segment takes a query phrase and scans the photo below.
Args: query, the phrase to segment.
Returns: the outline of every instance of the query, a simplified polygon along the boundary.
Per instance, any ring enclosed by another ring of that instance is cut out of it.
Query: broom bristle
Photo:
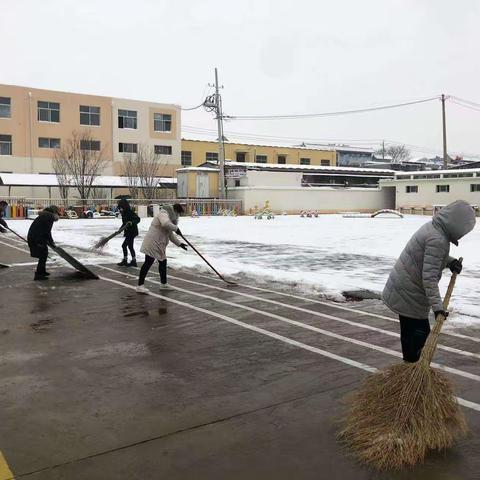
[[[99,249],[104,247],[108,242],[108,237],[103,237],[95,244],[94,244],[93,248],[95,249]]]
[[[455,397],[451,383],[443,373],[430,367],[423,362],[395,365],[369,376],[359,390],[349,397],[347,414],[341,422],[342,428],[338,435],[339,440],[351,449],[353,454],[358,460],[382,470],[392,469],[397,470],[405,466],[412,466],[423,461],[428,451],[441,451],[452,446],[454,441],[468,433],[466,421]]]

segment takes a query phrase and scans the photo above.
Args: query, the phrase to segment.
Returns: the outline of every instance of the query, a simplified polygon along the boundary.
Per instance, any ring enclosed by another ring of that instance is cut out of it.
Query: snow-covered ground
[[[392,266],[411,235],[430,218],[421,216],[378,218],[344,218],[340,215],[323,215],[318,218],[301,218],[297,216],[279,216],[272,220],[256,220],[252,217],[221,217],[181,218],[181,230],[209,259],[222,273],[241,278],[254,278],[256,282],[273,281],[285,287],[342,301],[341,291],[351,289],[367,289],[381,291]],[[457,282],[451,305],[452,312],[448,328],[472,326],[480,327],[480,309],[477,298],[480,282],[480,223],[475,230],[462,240],[459,247],[452,246],[451,255],[464,257],[464,269]],[[113,239],[100,254],[88,251],[99,238],[116,230],[121,224],[120,219],[94,219],[90,220],[61,220],[54,225],[53,237],[59,244],[85,249],[76,255],[86,263],[92,264],[121,260],[121,237]],[[171,244],[168,251],[169,265],[179,268],[189,268],[207,271],[201,259],[192,252],[187,253]],[[30,221],[20,219],[9,224],[20,233],[26,235]],[[137,253],[140,249],[141,241],[152,219],[143,219],[139,225],[140,237],[136,241]],[[443,292],[446,288],[449,276],[446,272],[441,284]],[[138,259],[144,256],[138,252]]]

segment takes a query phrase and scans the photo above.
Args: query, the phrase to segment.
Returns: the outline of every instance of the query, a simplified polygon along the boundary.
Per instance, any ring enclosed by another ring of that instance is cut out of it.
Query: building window
[[[191,166],[192,164],[192,152],[190,151],[181,151],[181,165],[184,166]]]
[[[0,118],[11,118],[11,98],[7,97],[0,97]]]
[[[480,192],[480,184],[471,184],[470,187],[470,191],[473,192]]]
[[[101,143],[100,141],[96,140],[80,140],[80,150],[100,151]]]
[[[256,155],[255,160],[256,158],[256,163],[267,163],[267,155]]]
[[[310,165],[310,158],[300,158],[300,165]]]
[[[124,110],[120,109],[118,111],[118,128],[126,129],[137,129],[137,111]]]
[[[53,138],[39,137],[38,142],[39,149],[40,148],[60,148],[60,139],[58,138]]]
[[[173,115],[168,114],[154,113],[154,131],[167,132],[171,132],[172,116]]]
[[[12,155],[12,136],[10,135],[1,135],[0,133],[0,155]]]
[[[155,144],[154,149],[155,154],[166,155],[172,155],[172,146],[160,145],[156,145]]]
[[[240,187],[241,185],[241,180],[239,179],[235,179],[235,187]]]
[[[436,192],[439,193],[449,193],[449,185],[436,185]]]
[[[137,153],[137,144],[133,143],[119,143],[119,152],[124,153]]]
[[[328,160],[322,159],[321,162],[321,166],[330,166],[330,160]]]
[[[277,158],[277,163],[280,164],[286,164],[286,155],[278,155]]]
[[[418,186],[414,185],[412,186],[406,186],[405,189],[406,193],[418,193]]]
[[[218,164],[218,152],[206,152],[206,161],[209,162],[217,162]]]
[[[96,126],[100,126],[100,107],[90,106],[84,106],[80,105],[80,125]]]
[[[246,153],[244,152],[236,152],[236,161],[239,162],[243,163],[246,162]]]
[[[60,123],[60,104],[55,102],[38,101],[37,105],[38,115],[38,121],[50,122],[55,123]]]

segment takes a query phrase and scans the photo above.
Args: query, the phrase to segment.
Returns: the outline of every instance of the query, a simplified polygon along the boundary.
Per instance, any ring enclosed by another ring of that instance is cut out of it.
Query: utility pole
[[[222,102],[219,90],[218,75],[217,68],[215,68],[215,84],[216,114],[218,134],[219,162],[219,190],[220,198],[224,200],[226,196],[225,187],[225,152],[224,143],[223,120]]]
[[[445,102],[445,95],[443,94],[441,95],[442,109],[442,116],[443,138],[443,165],[445,169],[447,168],[448,164],[447,143],[446,132],[446,123]]]

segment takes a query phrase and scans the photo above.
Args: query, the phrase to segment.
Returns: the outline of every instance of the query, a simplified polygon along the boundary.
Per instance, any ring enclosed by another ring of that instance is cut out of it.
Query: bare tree
[[[81,199],[85,200],[89,198],[95,180],[103,171],[108,162],[108,158],[105,154],[105,147],[100,148],[100,142],[93,139],[90,131],[87,130],[83,131],[73,131],[71,137],[60,147],[56,153],[56,161],[57,165],[63,164],[62,168],[70,180],[70,185],[77,189]]]
[[[68,195],[71,184],[71,179],[68,173],[67,162],[63,161],[60,153],[60,149],[56,147],[54,154],[52,162],[52,166],[57,178],[58,186],[61,198],[65,201],[68,199]]]
[[[139,198],[140,182],[137,159],[134,154],[125,154],[123,160],[123,166],[122,164],[123,174],[127,181],[129,192],[132,198]]]
[[[141,144],[138,148],[138,152],[136,156],[137,171],[140,185],[143,190],[144,199],[154,199],[157,195],[157,190],[159,182],[159,178],[164,171],[165,165],[160,155],[156,155],[152,146]]]
[[[392,159],[392,163],[400,163],[404,161],[409,160],[411,157],[410,151],[403,145],[392,145],[385,148],[385,149],[381,148],[375,152],[377,155],[381,155],[385,154],[386,156],[390,156]]]

